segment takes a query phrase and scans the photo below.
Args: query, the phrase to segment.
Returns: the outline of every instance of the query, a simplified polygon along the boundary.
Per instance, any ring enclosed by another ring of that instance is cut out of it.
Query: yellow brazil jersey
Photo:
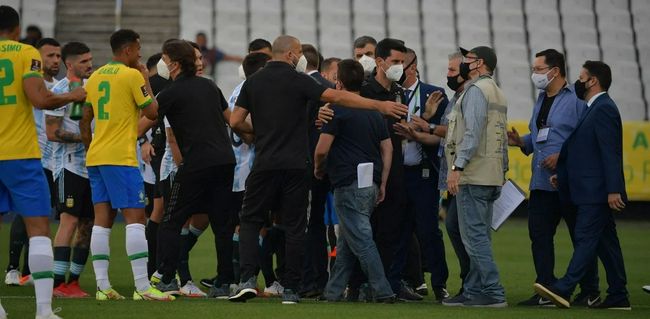
[[[145,90],[145,81],[140,71],[118,62],[110,62],[94,72],[88,80],[85,86],[87,92],[86,105],[91,105],[93,109],[95,122],[94,135],[87,154],[86,166],[114,165],[138,167],[136,152],[137,132],[140,109],[152,103],[152,99]]]
[[[23,80],[30,77],[42,77],[42,61],[39,51],[29,45],[6,39],[0,38],[0,160],[36,159],[41,157],[38,142],[32,107],[23,90]]]

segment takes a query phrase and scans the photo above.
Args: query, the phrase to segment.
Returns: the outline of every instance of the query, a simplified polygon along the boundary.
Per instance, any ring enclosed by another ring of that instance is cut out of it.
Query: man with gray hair
[[[284,34],[275,40],[272,47],[273,58],[267,66],[250,77],[243,85],[230,120],[230,125],[237,134],[251,134],[255,136],[256,159],[246,183],[246,191],[240,216],[240,248],[241,282],[229,300],[237,302],[243,302],[257,295],[255,274],[258,263],[258,236],[269,210],[277,209],[286,237],[286,270],[282,276],[284,289],[282,304],[294,304],[299,302],[298,290],[302,272],[309,184],[307,117],[306,107],[308,100],[318,100],[356,108],[378,110],[387,115],[397,118],[407,113],[405,107],[399,103],[388,101],[378,101],[364,98],[349,92],[325,88],[303,73],[307,65],[299,39]],[[245,120],[250,112],[251,122]]]

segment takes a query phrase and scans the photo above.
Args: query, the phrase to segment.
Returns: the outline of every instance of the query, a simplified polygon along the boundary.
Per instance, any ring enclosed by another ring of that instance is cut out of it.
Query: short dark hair
[[[318,69],[319,63],[319,54],[317,50],[313,45],[309,44],[302,44],[302,48],[303,54],[305,57],[307,61],[307,66],[310,68],[314,69]]]
[[[0,31],[7,32],[12,31],[19,26],[20,20],[18,12],[14,8],[4,5],[0,6]]]
[[[113,54],[120,52],[124,47],[132,43],[136,42],[140,39],[140,35],[134,31],[129,29],[122,29],[117,31],[116,31],[111,35],[110,40],[110,45],[112,49]]]
[[[162,52],[159,52],[149,57],[146,62],[147,69],[150,69],[157,65],[157,64],[160,60],[162,57]]]
[[[264,53],[259,52],[255,52],[247,55],[243,60],[242,64],[246,78],[250,77],[252,75],[260,69],[264,67],[271,57]]]
[[[398,51],[404,53],[408,52],[405,46],[403,41],[395,39],[390,38],[386,38],[377,43],[375,53],[375,57],[378,57],[384,59],[390,56],[392,50]]]
[[[599,82],[602,89],[607,91],[611,85],[612,79],[611,70],[609,66],[605,63],[601,61],[592,61],[588,60],[583,64],[583,68],[587,70],[590,75],[597,78]]]
[[[182,40],[173,40],[171,41],[166,41],[162,49],[163,54],[167,55],[171,61],[179,63],[181,68],[181,73],[188,75],[195,75],[196,71],[196,64],[195,66],[196,56],[193,48],[188,41]]]
[[[268,41],[264,39],[258,38],[259,39],[255,39],[249,43],[248,47],[248,51],[249,53],[255,51],[261,50],[262,49],[267,48],[272,51],[272,44]]]
[[[331,57],[324,60],[323,61],[321,67],[323,70],[328,68],[334,63],[338,63],[342,60],[339,58],[335,57]]]
[[[90,48],[85,44],[80,42],[69,42],[63,46],[61,53],[62,59],[65,62],[69,57],[82,55],[90,52]]]
[[[196,35],[196,37],[202,36],[207,38],[207,36],[205,32],[201,31],[202,32],[198,32]]]
[[[545,57],[545,63],[551,68],[555,67],[559,68],[561,77],[566,77],[566,67],[565,58],[563,54],[554,49],[547,49],[536,53],[535,57]]]
[[[363,83],[364,77],[364,70],[362,65],[358,62],[351,59],[346,59],[338,62],[338,79],[346,90],[354,92],[360,91]]]
[[[36,43],[35,48],[39,49],[44,46],[47,45],[53,46],[55,47],[59,47],[61,46],[59,42],[56,40],[52,38],[42,38]]]
[[[354,40],[354,48],[364,48],[368,43],[372,44],[376,46],[377,44],[377,42],[373,37],[369,36],[361,36]]]
[[[30,25],[26,27],[26,32],[33,32],[38,33],[39,37],[42,36],[42,32],[40,28],[38,26],[34,25]]]
[[[200,51],[201,51],[201,49],[197,43],[196,42],[187,40],[188,43],[194,48]]]

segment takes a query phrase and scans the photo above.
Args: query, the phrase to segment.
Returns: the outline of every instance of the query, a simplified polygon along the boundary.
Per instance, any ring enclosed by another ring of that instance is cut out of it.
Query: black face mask
[[[576,96],[580,99],[583,100],[585,99],[585,95],[587,90],[586,85],[586,84],[589,80],[582,82],[579,79],[575,81],[574,86]]]
[[[456,91],[459,89],[464,82],[464,79],[460,78],[460,74],[457,75],[452,77],[447,76],[447,85],[451,90]],[[462,81],[459,82],[459,80],[463,80]]]
[[[406,71],[409,67],[415,63],[416,59],[413,60],[413,61],[406,66],[404,68],[404,73],[403,71],[401,78],[396,82],[401,86],[402,86],[406,79]]]
[[[468,79],[469,78],[469,74],[472,70],[470,68],[470,63],[462,62],[460,65],[459,71],[459,75],[464,79]]]

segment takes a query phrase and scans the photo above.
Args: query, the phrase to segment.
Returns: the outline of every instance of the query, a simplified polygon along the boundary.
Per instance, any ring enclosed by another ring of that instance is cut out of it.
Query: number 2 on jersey
[[[98,120],[108,120],[109,118],[109,112],[105,111],[105,106],[110,100],[110,83],[107,81],[103,81],[99,83],[99,87],[98,88],[99,92],[103,92],[103,95],[99,98],[98,103]]]
[[[9,95],[5,96],[4,88],[13,84],[14,80],[14,76],[13,65],[10,59],[0,59],[0,75],[0,106],[5,105],[13,105],[17,103],[16,95]]]

